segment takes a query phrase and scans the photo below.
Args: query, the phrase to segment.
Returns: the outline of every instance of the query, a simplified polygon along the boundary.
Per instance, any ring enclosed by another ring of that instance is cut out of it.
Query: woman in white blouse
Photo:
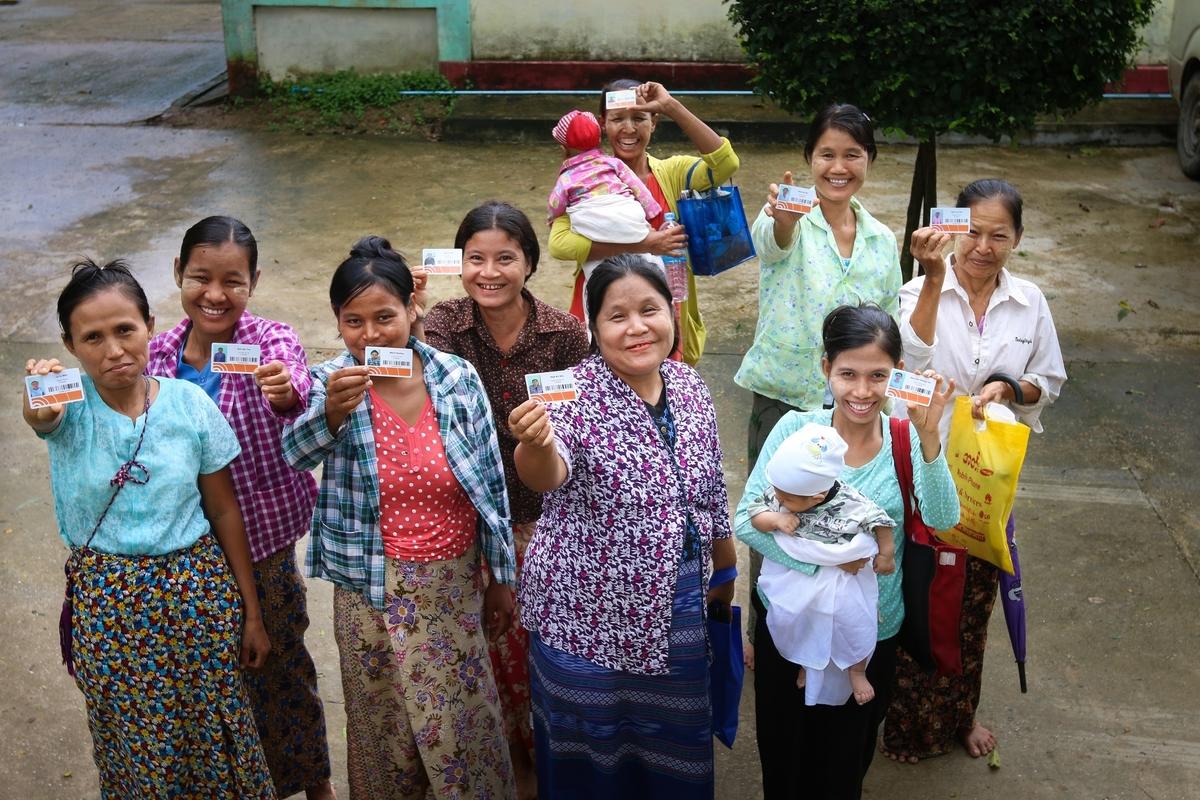
[[[1011,275],[1005,265],[1022,237],[1022,200],[1018,191],[1004,180],[988,179],[969,183],[958,196],[957,206],[971,210],[971,232],[955,237],[929,226],[913,233],[910,250],[924,271],[901,289],[900,313],[905,369],[916,371],[931,369],[955,381],[956,393],[972,395],[976,417],[990,401],[1008,404],[1019,419],[1040,433],[1040,412],[1058,397],[1066,375],[1055,327],[1046,298],[1033,282]],[[996,737],[974,719],[980,696],[983,657],[988,620],[997,595],[998,569],[974,557],[969,558],[963,605],[963,675],[931,679],[909,659],[901,658],[897,671],[897,685],[885,725],[883,752],[893,759],[910,763],[949,751],[958,740],[973,757],[985,756],[995,748]],[[945,447],[951,415],[945,415],[940,426]],[[953,239],[953,252],[943,259],[942,250]]]

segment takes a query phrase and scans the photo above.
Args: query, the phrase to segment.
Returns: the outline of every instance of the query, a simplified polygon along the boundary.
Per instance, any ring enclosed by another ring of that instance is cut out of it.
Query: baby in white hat
[[[874,573],[889,574],[895,571],[894,521],[875,503],[850,486],[837,480],[844,468],[847,445],[833,427],[809,423],[787,438],[778,448],[767,465],[766,476],[771,486],[748,506],[752,526],[760,532],[775,533],[786,553],[805,562],[788,543],[798,537],[824,546],[832,564],[839,564],[836,548],[846,546],[859,535],[874,537]],[[807,669],[824,670],[831,661],[848,671],[853,696],[860,705],[873,699],[874,691],[864,672],[875,645],[877,629],[877,587],[873,573],[865,571],[859,577],[825,573],[836,581],[814,581],[814,577],[795,570],[773,569],[768,624],[780,653],[801,667],[796,686],[805,687]],[[829,597],[828,592],[852,592],[853,598]],[[856,553],[871,543],[859,541]]]

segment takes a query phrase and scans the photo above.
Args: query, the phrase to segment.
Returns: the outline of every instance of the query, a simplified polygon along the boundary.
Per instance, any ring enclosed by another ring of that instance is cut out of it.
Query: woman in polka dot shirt
[[[466,360],[433,349],[409,335],[420,311],[413,301],[414,280],[403,258],[380,237],[367,237],[357,243],[331,279],[330,298],[346,351],[312,370],[313,383],[307,410],[285,428],[284,455],[297,470],[324,466],[306,565],[307,574],[335,582],[335,628],[346,704],[349,782],[353,797],[419,796],[427,787],[431,796],[513,797],[516,790],[480,613],[495,636],[510,624],[515,567],[508,502],[493,416],[480,377]],[[412,349],[412,374],[408,377],[369,377],[364,352],[380,347]],[[494,579],[484,591],[479,556],[484,556]]]

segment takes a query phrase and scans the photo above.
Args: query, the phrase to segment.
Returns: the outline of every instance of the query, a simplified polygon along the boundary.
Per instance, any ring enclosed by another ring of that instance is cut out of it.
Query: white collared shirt
[[[948,256],[938,311],[933,345],[921,341],[910,321],[926,276],[916,277],[902,287],[900,297],[900,322],[905,368],[911,371],[932,369],[956,382],[955,395],[977,394],[993,374],[1002,373],[1037,386],[1042,394],[1035,403],[1011,406],[1017,417],[1036,432],[1041,432],[1040,414],[1043,408],[1056,400],[1067,377],[1056,331],[1047,301],[1038,287],[1030,281],[1016,277],[1003,267],[985,313],[981,333],[965,290],[960,284],[953,268],[952,256]],[[951,415],[948,407],[940,423],[943,445],[947,439]]]

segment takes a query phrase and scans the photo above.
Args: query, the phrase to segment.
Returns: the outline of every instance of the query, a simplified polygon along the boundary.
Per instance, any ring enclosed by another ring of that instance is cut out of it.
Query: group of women
[[[85,700],[103,794],[112,797],[332,797],[324,715],[304,634],[309,619],[293,546],[309,532],[305,574],[334,582],[334,621],[345,701],[350,793],[355,798],[713,797],[714,787],[707,609],[733,601],[734,532],[759,555],[810,573],[750,526],[742,500],[731,526],[714,403],[694,368],[705,343],[694,284],[677,319],[663,275],[639,254],[672,252],[685,243],[679,228],[657,230],[634,246],[591,243],[556,222],[550,254],[576,263],[603,258],[568,315],[539,301],[526,286],[539,265],[539,240],[524,213],[493,201],[469,211],[457,232],[465,296],[427,308],[423,277],[381,237],[362,238],[333,272],[328,296],[345,351],[311,369],[292,329],[246,310],[258,279],[256,241],[243,223],[213,216],[188,229],[174,267],[186,319],[156,336],[146,297],[124,263],[79,263],[58,302],[64,344],[83,368],[84,402],[24,410],[26,420],[48,444],[59,532],[70,548],[62,642]],[[956,240],[926,227],[910,243],[926,274],[901,289],[895,239],[856,199],[876,154],[871,122],[851,105],[818,114],[805,149],[820,205],[802,217],[765,205],[752,229],[761,262],[760,319],[736,382],[753,392],[747,498],[764,487],[763,466],[787,435],[810,420],[833,426],[848,443],[844,479],[901,520],[903,501],[893,458],[892,430],[908,436],[915,498],[930,525],[949,528],[958,518],[957,496],[945,462],[946,404],[955,392],[1007,403],[1033,426],[1066,377],[1042,293],[1004,268],[1021,234],[1021,197],[1003,181],[972,183],[958,201],[972,210],[973,232]],[[934,682],[896,649],[903,614],[899,573],[880,577],[879,644],[867,671],[877,697],[867,705],[805,706],[795,671],[773,648],[759,592],[749,632],[765,797],[857,797],[886,714],[885,752],[906,762],[945,751],[957,737],[977,756],[995,743],[975,722],[984,634],[997,583],[993,567],[972,563],[964,627],[964,676]],[[658,84],[619,82],[604,89],[636,87],[641,105],[600,115],[613,151],[672,209],[693,155],[656,160],[646,150],[660,115],[676,121],[721,183],[739,168],[733,148]],[[912,407],[900,428],[889,425],[884,391],[890,369],[906,365],[937,377],[941,388],[928,408]],[[579,399],[547,406],[526,399],[525,374],[572,369]],[[258,345],[262,362],[251,376],[214,372],[208,355],[216,342]],[[372,378],[363,354],[379,346],[412,349],[409,378]],[[64,365],[51,358],[29,360],[29,375],[57,373]]]

